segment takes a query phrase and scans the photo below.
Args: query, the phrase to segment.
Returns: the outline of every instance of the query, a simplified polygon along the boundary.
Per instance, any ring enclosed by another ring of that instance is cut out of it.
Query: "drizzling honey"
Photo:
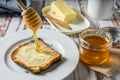
[[[36,33],[37,32],[33,30],[32,29],[34,38],[36,45],[36,51],[44,53],[47,51],[40,49],[40,44],[37,37]]]
[[[27,26],[27,28],[28,26],[30,30],[31,29],[33,33],[34,38],[36,45],[36,51],[41,52],[47,52],[45,51],[40,49],[40,44],[37,37],[36,33],[39,28],[40,28],[42,24],[42,20],[38,13],[32,8],[26,8],[24,4],[23,4],[21,0],[16,0],[18,4],[22,9],[23,10],[22,15],[23,19]]]
[[[23,19],[27,26],[32,30],[34,38],[36,45],[36,51],[41,52],[45,52],[45,51],[40,49],[40,44],[38,40],[38,38],[36,34],[37,30],[41,27],[42,23],[42,20],[36,11],[32,8],[28,8],[27,11],[23,11],[22,13]]]

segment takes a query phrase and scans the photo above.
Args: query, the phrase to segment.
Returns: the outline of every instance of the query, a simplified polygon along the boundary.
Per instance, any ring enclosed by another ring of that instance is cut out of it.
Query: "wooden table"
[[[7,36],[12,35],[10,34],[14,34],[18,31],[24,30],[28,29],[24,23],[21,17],[22,16],[7,14],[0,14],[0,40]],[[86,6],[87,8],[87,0],[66,0],[71,6],[78,10],[85,16],[86,16],[90,22],[91,23],[91,27],[94,27],[99,28],[111,26],[112,27],[116,27],[120,28],[120,13],[114,13],[113,18],[113,19],[105,21],[100,20],[96,20],[89,18],[88,18],[86,13],[87,9]],[[69,76],[64,79],[65,80],[120,80],[120,74],[117,75],[109,78],[97,72],[91,70],[86,67],[81,63],[79,62],[78,66],[76,68]],[[32,0],[32,7],[34,7],[41,15],[41,8],[45,6],[50,4],[51,1],[54,1],[52,0]],[[46,29],[50,30],[48,29],[54,30],[54,28],[46,21],[44,17],[43,18],[43,24],[42,28]],[[79,44],[78,43],[78,34],[76,34],[68,36],[75,41],[75,43]],[[118,8],[120,8],[120,0],[118,0],[117,3],[116,2]]]

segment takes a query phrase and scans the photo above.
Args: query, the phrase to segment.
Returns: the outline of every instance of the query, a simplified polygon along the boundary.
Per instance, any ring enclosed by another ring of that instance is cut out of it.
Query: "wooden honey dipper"
[[[27,8],[25,6],[21,0],[16,0],[18,5],[20,6],[23,11],[21,15],[22,15],[23,19],[27,26],[28,27],[32,30],[34,38],[36,45],[36,51],[41,52],[47,52],[45,51],[40,49],[40,44],[37,37],[36,33],[40,26],[41,28],[42,24],[42,20],[38,13],[32,8],[31,7]]]

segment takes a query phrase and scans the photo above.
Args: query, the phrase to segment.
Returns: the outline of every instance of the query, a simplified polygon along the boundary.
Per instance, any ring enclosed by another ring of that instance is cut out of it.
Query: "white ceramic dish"
[[[90,24],[88,20],[78,11],[74,9],[77,13],[78,14],[77,19],[75,22],[67,24],[73,29],[71,30],[69,30],[60,26],[60,25],[52,22],[47,18],[45,17],[48,22],[57,30],[62,32],[66,34],[73,34],[78,33],[88,28],[89,28]],[[50,8],[50,6],[47,6],[43,8],[42,11],[44,13],[48,14],[53,17],[56,18],[58,17],[56,15],[51,13]]]
[[[1,41],[0,42],[0,78],[3,80],[59,80],[57,79],[61,80],[63,79],[71,73],[76,67],[78,63],[79,59],[79,52],[77,47],[75,43],[68,37],[61,33],[56,31],[46,30],[38,30],[37,36],[41,38],[52,47],[62,54],[62,60],[54,64],[46,70],[41,72],[42,73],[37,74],[33,74],[25,69],[21,67],[15,63],[11,60],[11,54],[13,50],[21,44],[22,44],[29,41],[33,39],[32,34],[32,32],[28,30],[26,30],[24,31],[18,32],[11,36],[7,37]]]

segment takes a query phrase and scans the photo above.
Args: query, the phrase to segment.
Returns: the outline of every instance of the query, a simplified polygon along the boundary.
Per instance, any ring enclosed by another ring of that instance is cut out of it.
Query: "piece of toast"
[[[41,72],[41,71],[46,69],[55,62],[61,59],[61,54],[52,48],[46,43],[41,39],[39,39],[40,44],[40,48],[43,50],[45,50],[49,53],[40,53],[35,50],[36,45],[35,45],[34,41],[31,41],[21,45],[13,51],[11,55],[11,59],[15,62],[27,69],[33,73],[37,73]]]

